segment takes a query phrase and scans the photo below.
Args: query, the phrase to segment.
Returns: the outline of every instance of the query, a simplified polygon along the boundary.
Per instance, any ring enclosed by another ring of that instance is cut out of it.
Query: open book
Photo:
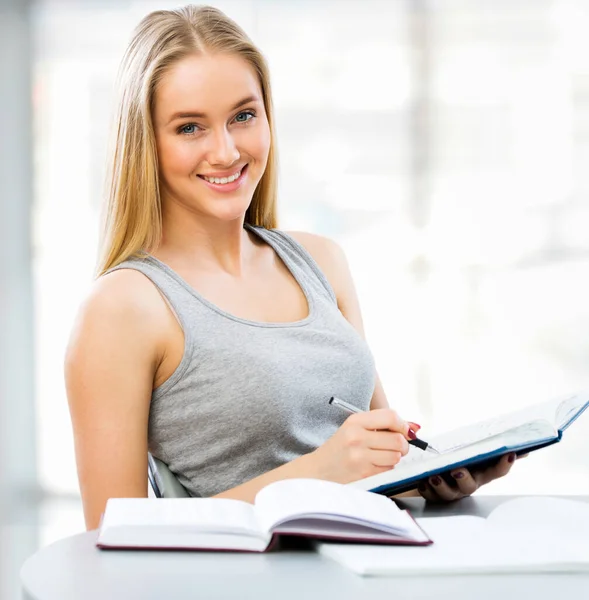
[[[522,454],[559,442],[564,431],[589,405],[589,393],[581,393],[534,405],[513,413],[494,418],[426,439],[441,455],[436,455],[423,451],[411,446],[408,454],[391,470],[348,484],[353,487],[390,495],[413,489],[423,480],[433,475],[442,474],[459,467],[466,467],[496,459],[510,451]]]
[[[589,572],[589,554],[587,542],[589,535],[589,503],[549,497],[528,497],[508,501],[495,508],[487,518],[472,516],[456,516],[421,518],[417,519],[435,543],[425,548],[400,548],[319,543],[319,552],[361,575],[391,575],[402,576],[480,573],[575,572]]]
[[[171,498],[167,499],[129,498],[109,499],[102,519],[97,542],[98,548],[234,550],[261,552],[267,550],[279,534],[304,536],[311,538],[369,542],[384,544],[407,544],[424,545],[432,543],[406,510],[402,510],[388,498],[327,481],[308,479],[287,479],[270,484],[257,493],[254,505],[239,500],[215,498]]]

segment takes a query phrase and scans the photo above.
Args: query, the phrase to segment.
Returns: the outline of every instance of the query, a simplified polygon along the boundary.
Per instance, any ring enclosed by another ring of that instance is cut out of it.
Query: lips
[[[207,187],[217,192],[229,192],[237,190],[242,185],[246,178],[248,170],[248,163],[239,170],[235,171],[226,177],[216,177],[212,178],[211,176],[200,174],[198,176]],[[237,173],[239,173],[238,177],[233,180],[229,179]],[[215,182],[219,180],[219,183]]]
[[[247,165],[247,164],[227,174],[213,174],[209,175],[201,174],[197,175],[202,179],[203,179],[209,183],[220,185],[224,185],[232,182],[238,179],[241,175],[243,170]]]

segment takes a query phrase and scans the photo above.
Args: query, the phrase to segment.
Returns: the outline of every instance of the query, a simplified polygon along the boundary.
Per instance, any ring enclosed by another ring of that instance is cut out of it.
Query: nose
[[[208,161],[210,165],[225,166],[230,166],[238,160],[240,155],[232,135],[225,127],[215,133],[211,138],[211,143],[208,154]]]

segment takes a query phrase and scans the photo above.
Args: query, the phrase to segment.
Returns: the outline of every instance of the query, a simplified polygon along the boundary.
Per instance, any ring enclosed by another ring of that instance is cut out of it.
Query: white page
[[[539,440],[550,439],[554,434],[549,433],[551,427],[546,423],[537,421],[512,430],[500,436],[493,436],[474,444],[468,445],[437,455],[411,448],[409,453],[391,470],[347,484],[350,486],[365,490],[369,490],[421,475],[426,472],[438,469],[442,470],[449,465],[468,460],[476,456],[491,453],[503,447],[508,446],[526,445]],[[431,442],[436,448],[437,438]]]
[[[101,548],[132,548],[175,549],[224,550],[255,551],[260,552],[266,550],[270,542],[271,536],[255,535],[251,533],[222,533],[218,531],[210,532],[175,526],[161,527],[155,526],[151,527],[117,526],[100,532],[97,541],[97,546]]]
[[[428,439],[437,450],[445,453],[463,447],[481,440],[504,434],[509,431],[536,422],[533,427],[538,427],[547,432],[556,434],[559,427],[566,422],[584,406],[589,400],[589,394],[581,393],[557,398],[546,402],[534,404],[512,413],[507,413],[469,425],[433,436]],[[546,421],[546,426],[540,423]]]
[[[561,429],[569,424],[570,420],[589,402],[589,393],[581,393],[570,396],[564,399],[557,408],[554,420],[557,429]]]
[[[262,528],[269,530],[288,519],[318,515],[326,520],[330,519],[324,515],[332,515],[348,520],[352,518],[356,521],[366,524],[378,523],[381,528],[392,533],[404,534],[419,531],[410,517],[393,502],[386,497],[361,491],[332,482],[313,479],[288,479],[271,484],[260,491],[256,496],[255,505]],[[422,533],[418,536],[423,539]]]
[[[546,406],[538,407],[534,410],[528,409],[512,414],[504,415],[433,436],[429,440],[436,450],[444,454],[480,441],[509,433],[514,430],[521,431],[527,428],[533,428],[546,436],[556,435],[556,430],[553,424],[555,406],[552,402],[550,407]]]
[[[422,518],[417,521],[434,541],[433,545],[425,547],[385,547],[361,545],[320,544],[320,552],[359,574],[368,575],[394,574],[398,575],[435,574],[533,572],[566,572],[589,571],[589,543],[586,538],[589,525],[589,504],[550,498],[523,498],[502,504],[487,520],[470,516]]]
[[[490,559],[484,552],[472,552],[474,540],[481,537],[485,526],[484,519],[470,516],[460,516],[443,518],[418,519],[419,523],[434,542],[431,546],[415,547],[364,545],[324,543],[319,545],[320,553],[336,560],[351,570],[362,575],[392,574],[409,576],[426,572],[435,573],[447,573],[466,572],[490,563]]]
[[[589,554],[589,503],[573,500],[544,496],[539,497],[527,497],[519,498],[500,504],[487,518],[487,523],[495,530],[509,530],[526,531],[528,536],[534,536],[540,539],[550,538],[558,543],[563,539],[580,538],[584,540]]]
[[[487,537],[489,545],[499,548],[505,545],[506,540],[513,540],[509,545],[520,553],[540,564],[550,564],[557,563],[566,564],[589,563],[589,504],[579,501],[549,497],[529,497],[517,499],[504,503],[495,509],[487,519]]]
[[[253,506],[245,502],[230,499],[196,498],[164,498],[160,499],[142,498],[116,498],[108,500],[100,530],[105,530],[119,526],[148,528],[153,527],[176,529],[190,529],[202,532],[231,532],[258,536],[262,535]]]

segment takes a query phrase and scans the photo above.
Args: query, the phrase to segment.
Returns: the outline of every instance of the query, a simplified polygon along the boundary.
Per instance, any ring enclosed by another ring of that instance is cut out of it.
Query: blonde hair
[[[152,120],[152,113],[155,91],[162,77],[170,67],[186,56],[206,52],[240,55],[254,70],[258,76],[270,130],[271,141],[266,169],[254,192],[252,201],[245,215],[245,223],[269,228],[277,227],[276,205],[277,171],[273,111],[268,67],[264,57],[241,28],[217,8],[189,5],[178,9],[154,11],[146,16],[137,27],[123,59],[118,78],[120,94],[116,107],[113,142],[114,146],[108,166],[105,217],[97,272],[98,276],[127,259],[153,250],[159,243],[162,232],[161,204],[156,143]]]

